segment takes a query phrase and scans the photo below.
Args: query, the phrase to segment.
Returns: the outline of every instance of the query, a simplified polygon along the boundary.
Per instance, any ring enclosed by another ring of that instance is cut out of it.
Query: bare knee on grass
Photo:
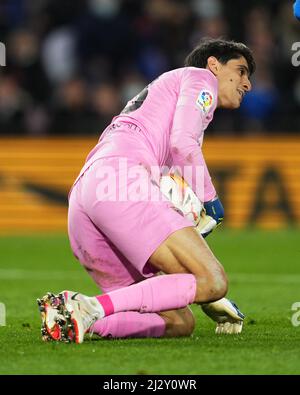
[[[203,238],[199,236],[191,226],[177,231],[170,235],[157,249],[152,255],[149,260],[152,265],[167,274],[184,273],[190,273],[195,275],[197,283],[197,288],[195,298],[195,303],[202,303],[211,302],[220,299],[226,295],[227,291],[227,278],[223,267],[214,255]]]
[[[167,337],[174,337],[189,336],[193,333],[195,326],[195,320],[192,311],[187,307],[182,309],[160,312],[159,315],[165,320],[166,326],[166,330],[164,336]]]

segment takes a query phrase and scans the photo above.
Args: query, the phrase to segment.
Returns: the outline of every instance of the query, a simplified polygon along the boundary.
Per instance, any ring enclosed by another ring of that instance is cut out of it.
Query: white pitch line
[[[300,274],[289,274],[269,273],[229,273],[228,276],[229,282],[232,281],[246,283],[264,283],[271,284],[269,283],[276,284],[300,284]]]

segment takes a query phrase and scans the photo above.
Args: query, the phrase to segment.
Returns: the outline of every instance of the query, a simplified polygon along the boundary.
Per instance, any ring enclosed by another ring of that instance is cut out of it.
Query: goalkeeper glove
[[[204,203],[204,210],[201,214],[201,219],[196,229],[204,238],[211,233],[213,229],[217,227],[223,220],[224,214],[224,209],[220,200],[217,195],[216,197],[209,201]]]
[[[243,324],[244,316],[234,302],[229,300],[225,298],[218,300],[218,301],[206,304],[201,305],[203,311],[213,320],[217,322],[216,333],[219,334],[236,334],[241,333]]]
[[[297,19],[300,20],[300,0],[296,0],[293,7],[294,9],[294,14]]]

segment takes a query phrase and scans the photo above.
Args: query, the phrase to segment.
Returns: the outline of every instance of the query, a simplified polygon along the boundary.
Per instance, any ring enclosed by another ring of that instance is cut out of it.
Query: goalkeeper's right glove
[[[223,221],[224,213],[224,209],[220,200],[217,196],[211,200],[204,203],[204,210],[201,214],[201,219],[196,229],[204,238],[209,234]]]
[[[245,317],[234,302],[225,298],[223,298],[214,302],[201,305],[203,311],[213,320],[217,322],[216,333],[219,334],[237,334],[242,332],[243,321]]]

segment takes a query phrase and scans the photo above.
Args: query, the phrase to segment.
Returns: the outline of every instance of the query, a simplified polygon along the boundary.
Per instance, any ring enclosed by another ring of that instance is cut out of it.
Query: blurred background
[[[300,68],[292,65],[292,45],[300,41],[300,23],[293,17],[292,0],[237,1],[209,0],[4,0],[0,2],[0,41],[6,45],[6,66],[0,68],[0,231],[65,230],[66,220],[67,193],[81,167],[88,152],[95,144],[102,131],[131,98],[161,73],[182,66],[185,57],[203,36],[222,37],[245,42],[254,51],[258,70],[252,78],[253,90],[246,97],[240,109],[234,112],[218,110],[207,132],[204,147],[206,158],[217,188],[227,208],[227,226],[240,227],[256,225],[273,228],[300,224],[300,214]]]

